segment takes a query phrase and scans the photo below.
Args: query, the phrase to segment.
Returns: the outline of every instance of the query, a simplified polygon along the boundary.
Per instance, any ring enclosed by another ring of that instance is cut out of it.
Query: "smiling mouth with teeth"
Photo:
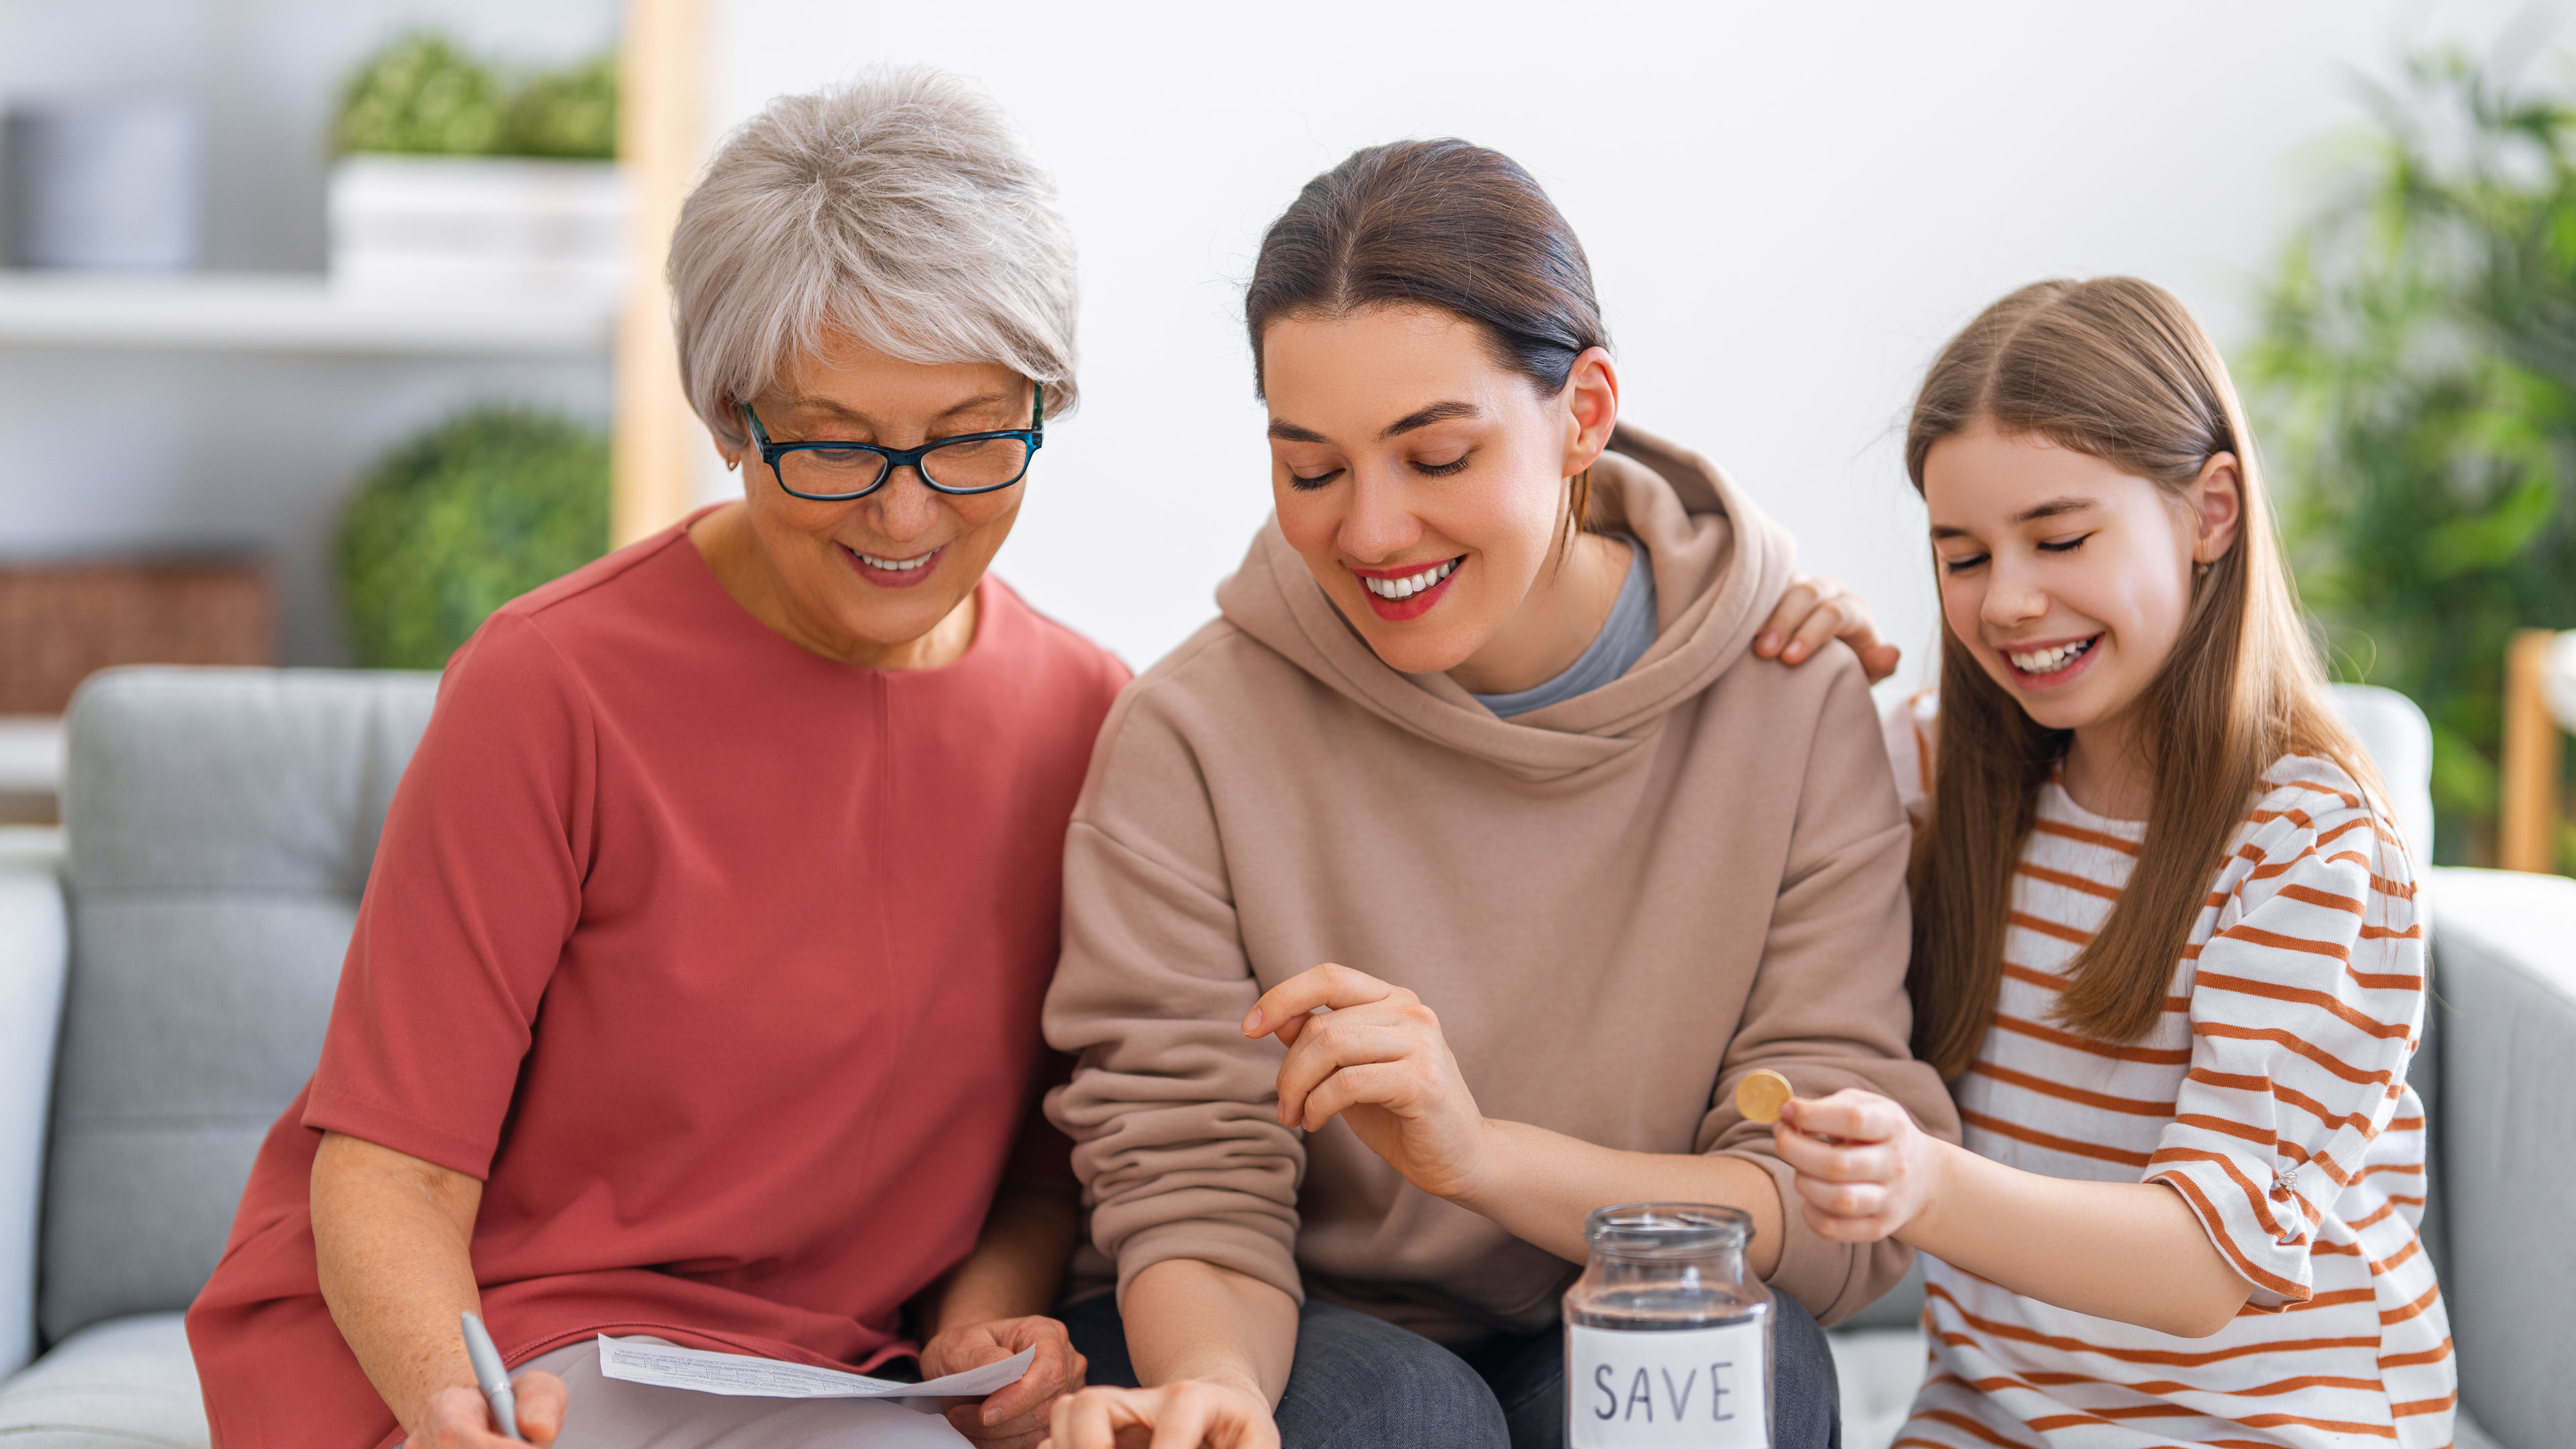
[[[2099,634],[2085,639],[2040,650],[2006,652],[2005,656],[2016,671],[2026,675],[2043,677],[2060,673],[2088,654],[2101,638]]]
[[[1392,601],[1400,601],[1427,590],[1448,577],[1459,565],[1461,558],[1451,558],[1413,574],[1395,578],[1382,578],[1356,574],[1364,588],[1377,597]]]
[[[899,560],[878,556],[844,545],[842,549],[858,561],[873,569],[896,573],[911,572],[928,566],[938,558],[940,551],[936,549],[912,558]]]

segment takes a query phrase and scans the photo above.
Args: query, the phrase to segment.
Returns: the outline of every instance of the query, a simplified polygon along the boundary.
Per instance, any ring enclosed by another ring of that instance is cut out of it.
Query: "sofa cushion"
[[[2566,1443],[2567,1426],[2576,1422],[2576,1376],[2568,1373],[2568,1288],[2576,1282],[2576,1239],[2567,1232],[2567,1204],[2576,1200],[2576,944],[2576,879],[2467,869],[2433,871],[2430,886],[2438,916],[2433,983],[2445,1040],[2438,1122],[2448,1253],[2440,1266],[2459,1370],[2463,1406],[2498,1440],[2518,1447]]]
[[[74,1335],[26,1370],[0,1384],[0,1449],[207,1449],[209,1433],[192,1358],[178,1313],[162,1313],[109,1320]]]
[[[185,1308],[215,1266],[260,1139],[313,1070],[357,905],[391,793],[426,723],[436,683],[429,675],[162,668],[109,671],[85,684],[67,716],[64,891],[70,908],[71,946],[45,1202],[38,1324],[49,1341],[106,1318]]]
[[[14,1371],[34,1355],[36,1254],[49,1100],[53,1087],[56,1044],[67,952],[66,924],[55,859],[19,853],[15,859],[0,840],[0,1377]]]

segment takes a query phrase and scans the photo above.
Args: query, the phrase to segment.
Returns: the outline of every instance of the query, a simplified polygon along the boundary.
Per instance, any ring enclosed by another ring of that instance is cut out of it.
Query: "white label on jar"
[[[1769,1449],[1763,1321],[1756,1320],[1714,1328],[1666,1331],[1609,1330],[1569,1324],[1568,1405],[1571,1449],[1661,1449],[1671,1445],[1696,1449]]]

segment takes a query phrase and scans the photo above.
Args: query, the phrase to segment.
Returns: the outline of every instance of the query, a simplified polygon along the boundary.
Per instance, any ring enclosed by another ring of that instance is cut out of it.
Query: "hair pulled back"
[[[1265,234],[1244,303],[1258,396],[1264,393],[1262,336],[1273,321],[1302,316],[1339,317],[1377,307],[1411,305],[1434,308],[1477,324],[1496,362],[1551,396],[1565,387],[1577,357],[1590,348],[1610,345],[1586,257],[1572,229],[1534,178],[1504,154],[1454,138],[1394,142],[1359,150],[1309,182]],[[1589,471],[1576,479],[1570,513],[1578,525],[1589,513]]]

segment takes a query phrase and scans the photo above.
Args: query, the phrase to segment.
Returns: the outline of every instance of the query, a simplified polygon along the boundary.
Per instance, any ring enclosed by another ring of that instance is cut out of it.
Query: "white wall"
[[[1799,537],[1803,562],[1866,588],[1917,666],[1933,638],[1932,591],[1896,437],[1918,373],[1947,334],[2002,291],[2045,275],[2137,272],[2177,289],[2231,346],[2251,333],[2256,288],[2287,226],[2315,192],[2319,138],[2358,119],[2353,73],[2389,74],[2403,46],[2438,37],[2523,53],[2558,35],[2548,4],[2505,37],[2524,0],[2037,3],[1446,5],[1360,0],[1258,5],[890,4],[822,0],[714,0],[711,115],[730,125],[774,94],[820,84],[874,59],[927,60],[981,78],[1019,118],[1056,174],[1083,250],[1085,407],[1051,436],[1001,572],[1039,604],[1143,666],[1195,628],[1267,507],[1267,460],[1239,322],[1239,294],[1263,228],[1307,178],[1363,143],[1451,133],[1506,150],[1545,182],[1587,244],[1625,375],[1624,416],[1713,454]]]

